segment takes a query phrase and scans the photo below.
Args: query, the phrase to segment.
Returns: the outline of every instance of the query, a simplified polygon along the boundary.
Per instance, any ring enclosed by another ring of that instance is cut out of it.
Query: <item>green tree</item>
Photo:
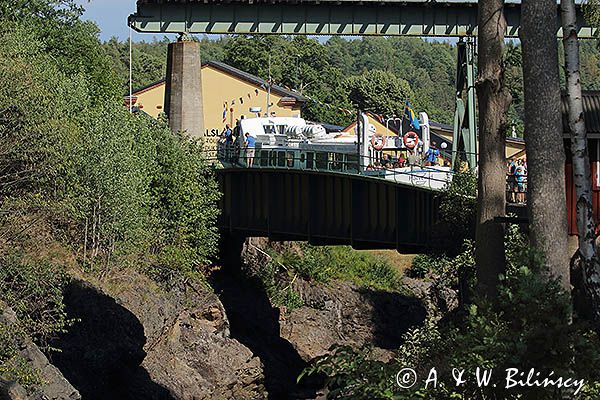
[[[379,114],[392,115],[402,115],[406,99],[413,99],[413,93],[408,82],[397,77],[391,73],[379,70],[373,70],[367,72],[360,76],[351,77],[345,82],[350,100],[364,111],[371,111]]]

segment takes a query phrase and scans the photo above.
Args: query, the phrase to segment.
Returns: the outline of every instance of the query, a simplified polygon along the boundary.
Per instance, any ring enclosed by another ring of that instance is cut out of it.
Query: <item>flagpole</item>
[[[132,113],[133,111],[133,105],[132,92],[133,92],[132,75],[133,71],[132,70],[132,29],[130,25],[129,30],[129,112]]]
[[[266,108],[267,112],[267,117],[271,116],[270,115],[270,103],[271,83],[271,55],[269,52],[268,63],[268,79],[267,104]]]

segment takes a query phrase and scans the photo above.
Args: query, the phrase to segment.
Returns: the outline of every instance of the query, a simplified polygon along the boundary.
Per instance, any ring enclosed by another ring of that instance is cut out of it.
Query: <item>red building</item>
[[[584,115],[589,141],[589,152],[592,175],[593,207],[596,224],[600,224],[600,91],[585,91],[583,94],[584,110]],[[570,130],[568,126],[567,109],[568,109],[565,98],[563,98],[561,108],[563,119],[563,130],[565,139],[566,161],[566,166],[565,170],[566,178],[567,210],[569,235],[577,235],[576,210],[576,197],[573,179],[572,162],[570,147]]]

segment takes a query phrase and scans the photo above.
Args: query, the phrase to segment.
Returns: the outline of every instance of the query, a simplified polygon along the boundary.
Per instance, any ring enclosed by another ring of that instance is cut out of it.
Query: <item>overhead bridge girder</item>
[[[271,2],[249,1],[191,1],[140,0],[135,14],[130,16],[129,25],[138,32],[159,33],[266,34],[341,35],[369,35],[457,37],[477,34],[477,4],[471,0],[441,1],[433,2],[426,0],[400,1],[275,1]],[[517,37],[520,24],[520,4],[508,1],[504,11],[508,23],[506,37]],[[581,10],[579,14],[580,38],[592,38],[594,30],[585,22]],[[559,14],[557,6],[557,19]]]
[[[350,245],[358,249],[396,249],[402,252],[417,252],[445,245],[434,234],[439,215],[439,193],[414,187],[399,185],[392,182],[352,175],[313,172],[294,170],[238,169],[217,170],[217,176],[223,196],[220,203],[221,213],[218,223],[221,229],[237,235],[268,237],[275,240],[304,241],[319,245]]]

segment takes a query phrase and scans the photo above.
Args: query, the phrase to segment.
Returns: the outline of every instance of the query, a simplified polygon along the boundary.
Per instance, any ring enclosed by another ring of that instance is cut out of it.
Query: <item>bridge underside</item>
[[[132,28],[140,32],[159,33],[270,34],[345,35],[384,35],[457,37],[477,34],[477,3],[469,0],[443,1],[434,2],[409,0],[400,2],[396,1],[276,1],[268,2],[235,0],[226,2],[213,0],[199,1],[190,0],[173,2],[169,1],[143,0],[138,2],[137,12],[131,16],[129,22]],[[507,2],[505,13],[508,24],[506,37],[517,37],[520,24],[520,3]],[[593,37],[593,29],[584,22],[583,14],[579,11],[580,38]]]
[[[435,227],[438,220],[439,197],[435,192],[352,175],[315,173],[290,170],[235,169],[216,171],[223,197],[220,204],[222,212],[219,219],[220,228],[233,234],[249,237],[268,237],[274,240],[307,241],[316,245],[351,245],[357,249],[394,249],[406,253],[420,252],[442,246],[442,242],[434,237]]]

